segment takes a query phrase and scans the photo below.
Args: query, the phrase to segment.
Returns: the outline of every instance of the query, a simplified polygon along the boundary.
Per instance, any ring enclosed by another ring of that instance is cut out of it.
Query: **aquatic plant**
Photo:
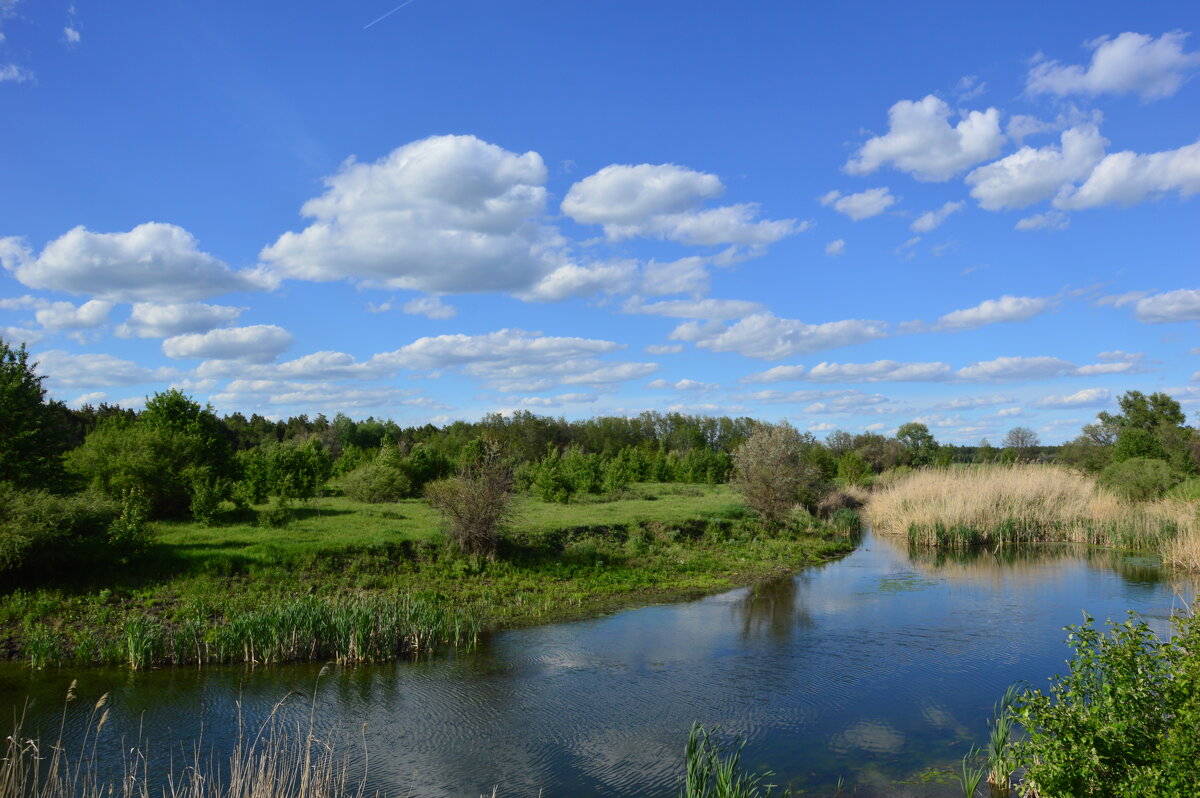
[[[697,723],[692,725],[685,751],[685,777],[679,798],[761,798],[766,798],[770,795],[774,785],[764,784],[764,780],[774,775],[771,771],[745,774],[741,769],[740,758],[745,740],[738,740],[731,752],[722,756],[721,745],[709,730]]]

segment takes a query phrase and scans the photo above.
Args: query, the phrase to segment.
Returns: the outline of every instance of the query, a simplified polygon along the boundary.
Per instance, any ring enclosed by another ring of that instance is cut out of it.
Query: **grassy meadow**
[[[144,556],[119,569],[100,568],[34,587],[13,589],[0,596],[0,652],[38,667],[60,664],[123,664],[136,669],[155,665],[231,662],[267,663],[302,660],[377,661],[438,646],[470,644],[482,630],[582,616],[636,603],[707,593],[775,576],[849,551],[848,517],[839,529],[809,518],[782,534],[764,534],[729,486],[638,484],[618,494],[558,504],[518,497],[518,517],[494,558],[466,556],[445,545],[439,517],[421,500],[362,505],[340,497],[319,498],[297,506],[293,520],[283,528],[253,526],[253,513],[227,509],[211,527],[189,522],[157,522],[157,544]]]
[[[866,520],[880,533],[905,536],[917,546],[959,548],[1035,542],[1068,541],[1160,552],[1168,562],[1185,568],[1200,569],[1200,506],[1194,501],[1173,498],[1144,502],[1127,500],[1099,486],[1094,478],[1071,469],[1052,465],[1000,465],[920,470],[871,493],[865,512]]]

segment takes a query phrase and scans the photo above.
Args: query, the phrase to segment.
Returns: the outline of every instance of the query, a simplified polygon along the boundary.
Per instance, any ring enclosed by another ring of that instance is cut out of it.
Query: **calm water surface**
[[[930,796],[958,794],[958,786],[927,782],[984,739],[992,705],[1013,681],[1043,686],[1068,658],[1062,626],[1080,622],[1084,610],[1100,619],[1122,619],[1132,609],[1165,634],[1170,614],[1195,593],[1195,583],[1173,581],[1153,558],[1068,546],[1041,547],[999,557],[910,555],[899,543],[866,535],[853,555],[780,581],[685,603],[639,608],[592,620],[499,633],[472,653],[383,666],[331,669],[318,681],[318,667],[175,669],[136,674],[94,670],[31,673],[11,666],[0,671],[0,712],[30,702],[31,724],[56,734],[66,685],[76,677],[81,706],[110,691],[112,715],[100,749],[113,763],[139,732],[160,760],[203,731],[204,745],[225,751],[237,733],[237,700],[250,726],[293,689],[284,713],[307,718],[313,691],[318,729],[337,727],[357,734],[363,723],[372,774],[369,785],[395,795],[472,797],[499,787],[500,796],[666,796],[676,793],[687,730],[695,720],[748,740],[742,759],[750,767],[774,770],[773,781],[815,794],[829,793],[840,774],[863,795]]]

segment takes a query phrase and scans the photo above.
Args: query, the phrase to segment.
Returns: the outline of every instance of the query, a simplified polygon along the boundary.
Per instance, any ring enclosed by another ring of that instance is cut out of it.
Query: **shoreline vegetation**
[[[870,493],[864,512],[866,521],[879,533],[905,536],[913,546],[934,548],[1001,547],[1020,543],[1079,542],[1118,548],[1157,552],[1171,566],[1200,571],[1200,507],[1193,501],[1166,498],[1153,501],[1130,501],[1101,486],[1095,478],[1066,467],[1035,464],[952,467],[914,472]]]
[[[827,522],[800,512],[785,529],[764,531],[727,486],[637,484],[619,495],[566,505],[517,499],[519,518],[492,558],[459,553],[442,539],[436,514],[418,499],[374,506],[336,497],[311,501],[286,528],[273,531],[239,521],[234,509],[222,525],[205,526],[190,522],[162,523],[155,546],[115,575],[75,576],[71,582],[13,589],[0,597],[0,653],[34,667],[120,665],[136,670],[154,666],[226,663],[271,664],[300,661],[378,662],[450,646],[469,647],[486,631],[535,623],[573,619],[638,604],[696,596],[776,577],[850,552],[857,517],[844,513]]]

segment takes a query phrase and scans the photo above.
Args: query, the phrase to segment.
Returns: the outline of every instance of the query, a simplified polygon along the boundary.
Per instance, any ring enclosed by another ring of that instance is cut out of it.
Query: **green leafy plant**
[[[741,770],[740,759],[746,741],[739,739],[730,753],[722,755],[721,746],[712,733],[699,724],[693,724],[685,750],[686,772],[679,798],[765,798],[771,794],[773,786],[763,782],[775,774],[770,771],[746,774]]]

